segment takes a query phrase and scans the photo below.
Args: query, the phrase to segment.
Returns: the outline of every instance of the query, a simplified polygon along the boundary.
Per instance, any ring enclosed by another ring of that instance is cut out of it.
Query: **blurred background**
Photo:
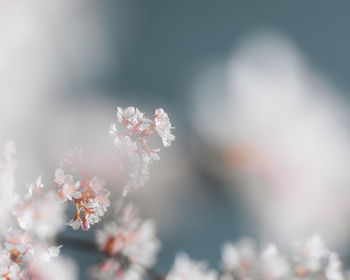
[[[346,268],[350,265],[350,178],[349,81],[350,65],[348,28],[350,3],[346,1],[210,1],[202,0],[184,1],[38,0],[24,1],[0,0],[0,142],[10,139],[16,142],[18,155],[17,188],[21,188],[42,173],[45,185],[50,186],[60,154],[76,145],[93,152],[108,152],[113,145],[108,133],[108,124],[116,121],[116,107],[133,105],[151,116],[155,108],[165,108],[175,128],[176,141],[172,147],[161,152],[161,162],[152,166],[151,181],[134,196],[143,217],[155,219],[163,246],[155,269],[163,273],[168,271],[176,252],[185,250],[192,258],[208,260],[213,268],[219,267],[220,249],[224,242],[250,236],[262,242],[276,241],[281,247],[318,231],[333,249],[339,252]],[[83,278],[87,267],[98,259],[98,254],[67,246],[61,252],[76,259]],[[62,236],[80,238],[87,241],[93,240],[94,231],[77,232],[67,229]]]

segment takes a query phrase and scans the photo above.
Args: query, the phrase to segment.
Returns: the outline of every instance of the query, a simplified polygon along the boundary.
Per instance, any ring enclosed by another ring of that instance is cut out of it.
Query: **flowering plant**
[[[344,276],[338,256],[327,249],[318,235],[314,235],[304,243],[295,244],[289,255],[283,256],[274,244],[269,245],[260,252],[256,250],[254,243],[249,240],[244,240],[237,244],[226,243],[222,249],[221,274],[209,268],[207,262],[198,262],[191,259],[183,252],[176,256],[174,264],[167,276],[161,276],[152,269],[162,244],[157,237],[154,221],[142,219],[134,205],[126,202],[126,198],[146,183],[149,177],[149,166],[159,160],[160,149],[151,147],[148,140],[152,135],[159,135],[164,147],[169,147],[176,138],[172,133],[173,128],[166,112],[162,109],[156,109],[153,118],[148,118],[135,107],[117,108],[117,124],[111,124],[109,132],[113,138],[118,155],[122,160],[122,166],[118,166],[119,170],[123,170],[123,190],[117,203],[111,199],[113,194],[108,186],[107,181],[87,168],[83,151],[79,148],[74,148],[63,155],[54,174],[55,188],[45,188],[40,175],[34,182],[27,185],[25,195],[14,195],[15,147],[12,142],[6,143],[0,152],[0,186],[2,190],[0,219],[3,226],[3,237],[0,249],[0,279],[12,280],[43,279],[76,279],[76,269],[72,262],[59,256],[62,245],[55,245],[55,237],[67,224],[75,230],[87,231],[95,224],[101,221],[111,205],[122,205],[114,220],[106,222],[96,234],[96,244],[101,254],[100,261],[92,266],[93,276],[100,279],[140,280],[145,278],[162,280],[216,280],[251,279],[272,280],[312,279],[343,280]],[[70,220],[66,220],[66,205],[74,205],[75,215]]]

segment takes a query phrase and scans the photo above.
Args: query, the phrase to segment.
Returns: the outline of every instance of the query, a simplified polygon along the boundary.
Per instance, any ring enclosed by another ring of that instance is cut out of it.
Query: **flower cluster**
[[[156,109],[153,119],[149,119],[138,109],[134,107],[127,107],[125,109],[118,107],[117,112],[117,118],[119,123],[123,126],[123,130],[119,131],[116,124],[111,124],[109,132],[114,138],[114,142],[117,147],[124,155],[124,157],[129,164],[128,177],[124,187],[123,196],[134,191],[145,184],[149,177],[149,166],[154,162],[159,160],[158,149],[151,149],[148,144],[146,138],[153,134],[156,134],[161,137],[164,146],[168,148],[175,139],[175,137],[172,133],[172,127],[167,113],[162,109]]]
[[[51,258],[55,258],[59,256],[61,246],[49,246],[36,240],[35,236],[31,235],[27,232],[17,228],[9,227],[5,233],[5,237],[3,241],[3,247],[0,251],[0,273],[1,277],[11,280],[36,279],[36,278],[32,276],[32,266],[39,260],[48,265],[52,261]],[[39,268],[36,270],[40,271],[43,268]],[[51,279],[49,278],[39,278],[42,279]]]
[[[106,189],[106,181],[99,176],[91,176],[84,164],[84,154],[79,147],[65,153],[60,161],[60,166],[55,172],[56,190],[46,191],[41,176],[26,186],[27,192],[21,199],[19,195],[13,195],[15,161],[13,157],[16,148],[10,141],[0,151],[0,185],[4,194],[1,201],[5,216],[12,217],[11,222],[1,218],[1,222],[7,225],[0,247],[0,280],[21,280],[76,279],[76,272],[72,263],[59,257],[61,246],[57,246],[51,242],[66,223],[65,214],[66,202],[74,203],[76,212],[75,216],[68,224],[74,229],[88,230],[92,224],[99,222],[110,205],[110,191]],[[314,235],[304,243],[296,242],[288,255],[282,255],[274,244],[267,245],[262,251],[258,251],[253,241],[246,239],[236,244],[226,243],[222,248],[221,274],[209,268],[207,262],[193,260],[183,253],[177,255],[173,266],[167,276],[160,277],[152,269],[161,246],[155,232],[154,221],[141,219],[133,205],[129,202],[118,214],[115,221],[105,224],[103,228],[96,233],[96,243],[103,254],[100,262],[94,266],[95,277],[102,279],[141,280],[147,275],[147,279],[168,280],[333,280],[345,280],[338,255],[329,250],[318,235]],[[124,127],[124,131],[118,131],[116,125],[112,125],[110,131],[114,138],[114,143],[120,151],[120,162],[131,167],[126,167],[128,176],[120,201],[122,206],[126,200],[125,196],[145,183],[149,175],[149,165],[159,159],[159,149],[151,149],[148,145],[146,138],[154,133],[160,136],[164,146],[170,146],[175,137],[172,133],[172,127],[167,114],[161,109],[156,110],[153,119],[148,119],[137,108],[129,107],[125,109],[118,108],[117,119]],[[12,210],[11,216],[7,210]]]
[[[36,180],[36,182],[27,185],[28,192],[24,200],[18,199],[13,209],[13,215],[18,224],[21,229],[29,232],[37,236],[43,240],[49,239],[56,235],[56,233],[63,229],[65,218],[65,207],[59,201],[57,196],[54,191],[44,193],[42,190],[44,186],[41,181],[41,175]]]
[[[65,261],[58,258],[61,246],[53,246],[49,241],[63,228],[65,220],[64,214],[65,210],[64,206],[59,200],[54,191],[48,192],[43,191],[44,186],[41,181],[40,175],[34,183],[27,185],[27,193],[22,200],[17,194],[13,205],[12,220],[3,234],[3,239],[0,248],[0,279],[13,280],[24,280],[35,279],[39,280],[54,279],[52,276],[48,275],[48,267],[54,268],[57,264]],[[74,273],[67,268],[66,273],[67,279],[75,279]]]
[[[258,253],[253,243],[249,240],[244,240],[235,245],[228,243],[224,245],[222,252],[222,265],[224,270],[224,274],[221,278],[222,280],[245,279],[260,279],[264,280],[272,279],[281,280],[312,279],[319,280],[323,279],[332,280],[341,280],[345,279],[341,268],[341,264],[337,255],[327,249],[322,240],[318,235],[314,235],[304,243],[296,243],[290,255],[285,257],[280,254],[276,246],[272,244],[268,245],[261,253]]]
[[[98,231],[96,237],[100,250],[107,256],[96,270],[98,277],[105,279],[140,279],[145,270],[153,266],[156,260],[156,256],[160,248],[160,243],[155,234],[155,226],[152,220],[141,220],[138,216],[137,212],[133,205],[130,204],[125,207],[121,216],[117,222],[113,222],[106,224],[102,230]]]
[[[84,230],[88,230],[92,224],[99,222],[101,218],[105,213],[110,204],[109,195],[110,197],[110,192],[105,188],[106,182],[97,176],[92,177],[88,175],[87,171],[82,167],[83,155],[81,148],[76,148],[64,154],[60,162],[60,168],[57,168],[55,174],[55,182],[57,185],[57,194],[63,202],[73,202],[76,208],[76,216],[67,223],[74,229],[79,229],[80,227]],[[80,180],[78,181],[74,180],[73,175],[67,174],[67,172],[76,173]]]
[[[76,279],[76,272],[74,266],[69,262],[58,257],[62,246],[56,246],[51,243],[57,234],[67,224],[76,229],[88,230],[92,224],[99,222],[104,215],[110,205],[110,192],[106,187],[106,181],[96,174],[92,176],[88,170],[82,149],[76,148],[64,153],[55,172],[54,181],[57,187],[50,191],[46,191],[41,176],[26,186],[26,194],[22,197],[14,193],[14,172],[16,163],[14,159],[15,147],[12,142],[8,142],[0,151],[0,186],[2,190],[0,223],[6,227],[0,247],[0,279],[17,280]],[[139,280],[142,276],[156,261],[156,255],[160,248],[160,243],[155,234],[155,224],[149,220],[141,220],[133,206],[129,205],[124,208],[123,213],[116,221],[106,225],[97,235],[98,244],[107,257],[99,268],[99,274],[120,279]],[[114,124],[110,129],[115,138],[114,141],[120,151],[118,160],[121,165],[131,165],[128,169],[128,182],[125,187],[124,195],[145,183],[149,175],[148,166],[153,162],[159,160],[158,149],[150,149],[145,138],[155,133],[160,136],[165,146],[169,146],[175,138],[171,133],[172,127],[167,114],[161,109],[157,109],[152,120],[147,118],[137,109],[133,107],[124,109],[118,108],[118,121],[125,126],[125,131],[119,132]],[[65,217],[66,205],[72,201],[76,210],[75,217],[67,223]]]

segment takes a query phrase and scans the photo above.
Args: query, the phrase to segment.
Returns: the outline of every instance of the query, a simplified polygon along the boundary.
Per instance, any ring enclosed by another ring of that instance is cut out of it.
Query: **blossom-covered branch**
[[[110,192],[106,187],[106,181],[99,176],[90,174],[86,165],[82,148],[75,148],[65,153],[61,159],[54,177],[55,187],[45,190],[41,175],[32,183],[26,185],[26,194],[22,197],[14,193],[15,147],[12,142],[8,142],[0,151],[0,186],[2,190],[0,216],[2,225],[6,225],[0,250],[0,279],[13,280],[72,279],[76,279],[76,271],[74,265],[63,259],[58,257],[62,245],[54,246],[52,242],[59,231],[63,230],[64,225],[68,224],[74,229],[88,230],[90,226],[100,221],[110,205]],[[158,134],[166,147],[175,139],[171,132],[172,128],[168,116],[163,109],[157,109],[152,120],[148,119],[137,109],[133,107],[124,109],[118,108],[118,121],[125,126],[125,132],[118,132],[114,124],[111,129],[120,157],[128,160],[121,163],[129,166],[123,168],[127,171],[128,182],[124,187],[123,195],[135,190],[145,183],[149,175],[148,168],[153,161],[159,160],[158,149],[151,149],[148,145],[146,138],[152,134]],[[123,214],[116,223],[107,224],[99,234],[98,243],[102,250],[110,257],[103,266],[103,271],[127,271],[128,275],[133,275],[152,266],[155,261],[155,256],[160,247],[160,243],[155,236],[154,224],[151,220],[143,221],[137,217],[135,208],[130,205],[124,209]],[[67,203],[73,203],[76,209],[74,217],[66,224],[65,214]],[[12,219],[7,218],[12,215]]]
[[[212,270],[207,262],[194,260],[184,253],[177,254],[173,265],[167,275],[158,274],[154,269],[161,243],[157,237],[155,224],[151,219],[142,220],[134,204],[125,201],[132,199],[129,195],[145,184],[149,176],[149,165],[159,160],[159,149],[150,147],[148,139],[152,135],[158,135],[161,139],[164,147],[168,147],[176,139],[172,132],[173,128],[167,114],[163,109],[157,109],[152,119],[147,118],[143,113],[133,106],[124,109],[117,107],[117,118],[122,128],[118,129],[116,124],[112,124],[109,131],[113,137],[117,152],[119,168],[126,174],[122,192],[116,201],[111,202],[111,191],[106,187],[107,183],[96,170],[91,171],[86,166],[86,161],[82,148],[75,148],[65,153],[60,160],[59,166],[55,171],[52,188],[45,188],[40,175],[33,183],[27,184],[24,196],[14,195],[15,145],[9,141],[0,151],[0,186],[3,191],[0,215],[1,223],[6,226],[0,248],[0,280],[19,280],[76,279],[76,269],[72,263],[58,256],[62,245],[58,245],[53,242],[58,233],[68,224],[74,229],[90,230],[91,225],[99,222],[111,205],[123,205],[112,221],[107,221],[96,234],[96,243],[79,243],[90,250],[99,250],[101,254],[100,261],[92,267],[94,277],[99,279],[140,280],[146,278],[155,280],[344,280],[345,278],[338,255],[328,249],[319,235],[314,235],[303,243],[295,243],[292,249],[283,254],[278,250],[276,245],[270,244],[259,251],[251,240],[246,240],[236,243],[226,243],[222,248],[221,271]],[[75,215],[67,224],[65,214],[68,203],[75,205]]]

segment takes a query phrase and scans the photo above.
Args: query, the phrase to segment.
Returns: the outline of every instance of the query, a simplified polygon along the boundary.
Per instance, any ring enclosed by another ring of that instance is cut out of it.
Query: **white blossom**
[[[94,276],[98,279],[103,280],[112,280],[116,279],[121,280],[141,280],[144,273],[144,269],[139,266],[135,265],[128,265],[128,267],[123,267],[120,262],[111,258],[103,262],[101,266],[95,267],[94,266],[93,272]]]
[[[106,183],[105,180],[97,176],[91,177],[83,162],[84,157],[81,148],[76,148],[65,153],[60,164],[61,168],[57,168],[55,172],[55,178],[54,180],[57,184],[57,195],[65,202],[72,202],[75,204],[76,212],[75,217],[65,224],[71,226],[75,231],[81,227],[84,230],[89,230],[91,225],[100,221],[110,204],[109,195],[110,197],[110,191],[105,188]],[[80,181],[75,181],[72,175],[67,174],[70,173],[80,178]]]
[[[67,221],[67,225],[71,226],[74,230],[78,230],[79,229],[81,225],[81,221],[79,217],[79,219],[75,218],[71,219],[68,223]]]
[[[20,202],[14,209],[14,215],[16,218],[20,227],[24,230],[26,230],[36,235],[41,239],[51,238],[59,231],[63,229],[65,217],[65,207],[58,200],[56,196],[53,192],[48,193],[44,196],[34,197],[30,197],[25,200]]]
[[[222,251],[222,260],[223,274],[220,280],[225,280],[246,279],[253,280],[257,279],[262,280],[295,280],[299,279],[318,280],[343,280],[344,276],[341,267],[341,263],[338,258],[337,254],[330,252],[327,248],[319,235],[315,234],[304,243],[300,242],[295,244],[294,252],[288,256],[282,256],[279,252],[276,245],[270,244],[258,254],[251,242],[241,241],[234,245],[230,243],[225,244]]]
[[[29,184],[28,183],[26,187],[28,190],[28,194],[30,198],[33,194],[33,191],[40,193],[41,192],[41,188],[45,187],[44,186],[42,182],[42,177],[43,176],[39,175],[34,183]]]
[[[28,259],[31,258],[34,253],[34,248],[32,240],[28,233],[22,231],[16,228],[11,227],[10,226],[5,233],[5,237],[3,243],[5,248],[9,253],[12,261],[15,263],[19,264]]]
[[[101,250],[107,253],[111,257],[115,259],[126,259],[128,264],[125,270],[137,267],[148,268],[155,264],[157,254],[160,248],[160,243],[155,234],[155,226],[152,220],[141,220],[138,216],[135,209],[132,205],[128,205],[124,210],[122,215],[119,220],[119,221],[106,224],[103,229],[97,232],[96,238]],[[120,263],[117,270],[119,270],[124,266]]]
[[[268,278],[275,279],[280,279],[289,275],[290,271],[290,266],[286,259],[283,258],[279,253],[276,245],[272,244],[268,245],[263,251],[261,255],[261,261],[262,271],[264,275]]]
[[[128,179],[123,190],[123,196],[126,196],[144,185],[149,180],[149,166],[154,162],[159,160],[159,149],[153,149],[149,147],[146,139],[153,134],[160,136],[165,147],[170,146],[171,142],[175,140],[175,136],[171,133],[172,127],[167,114],[163,109],[157,109],[152,120],[146,117],[139,109],[132,107],[123,108],[117,107],[117,116],[118,122],[125,128],[120,130],[118,129],[116,124],[110,124],[109,134],[114,138],[114,142],[120,153],[121,158],[125,159],[124,169],[128,166],[127,173]]]
[[[166,147],[171,146],[171,142],[175,141],[175,137],[171,132],[171,130],[174,129],[171,125],[168,115],[162,108],[160,108],[155,110],[155,117],[154,119],[155,129],[160,137],[162,138],[163,144]]]
[[[77,267],[71,260],[63,258],[56,258],[48,260],[44,254],[39,254],[28,266],[28,268],[23,272],[21,280],[74,280],[78,279],[77,271]]]
[[[329,257],[329,263],[326,269],[325,274],[328,280],[344,280],[344,277],[341,268],[341,263],[337,254],[333,253],[331,253]]]
[[[11,258],[11,254],[8,250],[4,249],[0,249],[0,279],[3,280],[7,279],[6,280],[10,279],[11,280],[15,280],[20,279],[20,268],[18,264],[14,262]]]
[[[80,183],[79,181],[75,182],[74,183],[73,176],[65,176],[64,182],[58,194],[59,194],[60,197],[66,201],[77,199],[81,198],[82,195],[80,191]]]
[[[165,280],[217,280],[217,272],[208,268],[208,264],[205,262],[199,262],[192,260],[184,253],[181,253],[176,256],[175,262],[168,275]]]
[[[245,238],[235,244],[225,243],[221,251],[222,257],[222,266],[225,271],[234,272],[241,274],[246,274],[248,270],[257,266],[258,259],[255,243],[249,238]]]
[[[317,234],[313,234],[304,244],[297,244],[297,254],[296,260],[300,262],[301,266],[305,268],[307,271],[314,272],[319,271],[322,267],[322,260],[325,260],[330,253],[328,249],[325,245],[321,237]]]

